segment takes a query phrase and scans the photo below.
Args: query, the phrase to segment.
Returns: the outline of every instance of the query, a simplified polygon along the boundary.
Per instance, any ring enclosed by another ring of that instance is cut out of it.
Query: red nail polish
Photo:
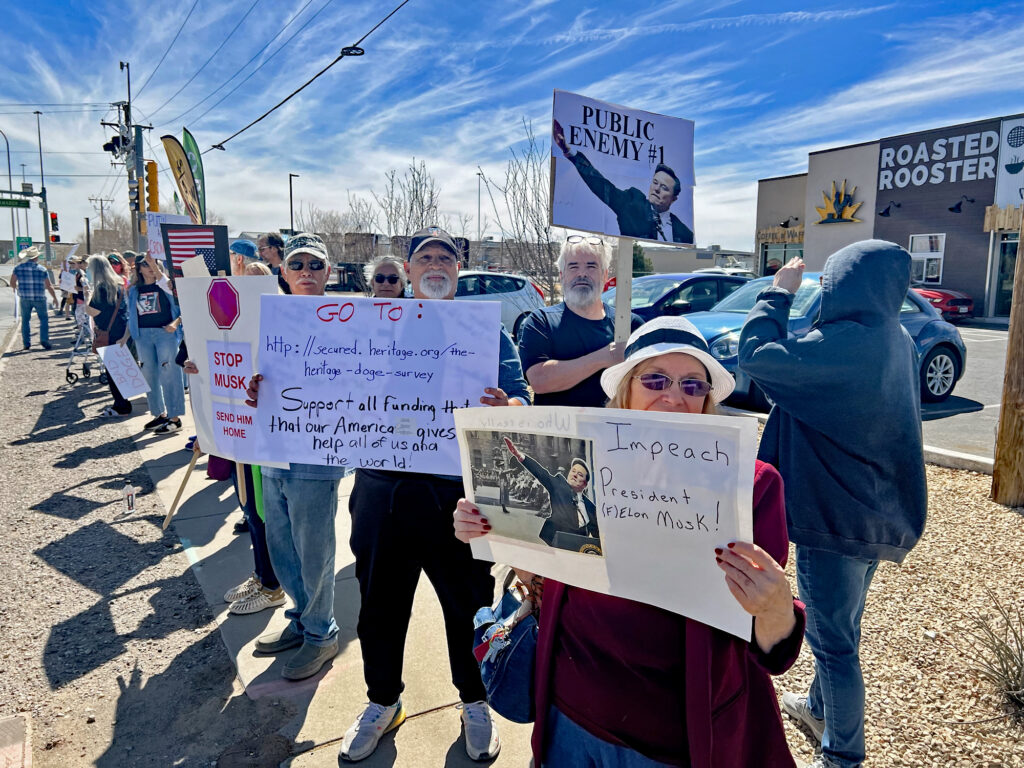
[[[724,561],[721,558],[716,556],[716,563],[720,564]]]
[[[720,555],[723,554],[723,550],[721,548],[717,548],[714,550],[716,555]]]
[[[481,518],[480,522],[485,525],[488,525],[489,527],[489,521],[485,518]]]
[[[734,542],[730,542],[727,546],[731,549],[734,548],[735,544]]]
[[[488,524],[483,526],[485,531],[489,531],[491,530],[491,526]]]

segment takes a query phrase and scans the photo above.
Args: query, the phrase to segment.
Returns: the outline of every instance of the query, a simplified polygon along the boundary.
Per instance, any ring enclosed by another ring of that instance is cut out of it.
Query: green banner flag
[[[183,147],[192,170],[198,196],[202,220],[205,224],[206,218],[206,207],[205,184],[202,159],[202,155],[194,138],[188,129],[183,127]]]

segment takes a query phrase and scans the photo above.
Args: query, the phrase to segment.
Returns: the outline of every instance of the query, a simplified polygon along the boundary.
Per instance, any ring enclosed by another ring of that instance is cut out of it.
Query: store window
[[[774,275],[788,260],[794,257],[803,257],[803,243],[763,243],[761,256],[762,276]]]
[[[912,284],[941,285],[944,254],[945,234],[918,234],[910,236],[910,251],[912,258],[912,265],[911,280]]]
[[[1009,316],[1012,300],[1013,285],[1018,251],[1018,233],[1005,233],[1000,236],[998,256],[998,271],[996,280],[994,314],[996,316]]]

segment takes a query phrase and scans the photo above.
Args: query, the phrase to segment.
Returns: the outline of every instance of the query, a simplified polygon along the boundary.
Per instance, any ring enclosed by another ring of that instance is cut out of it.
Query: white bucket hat
[[[707,342],[693,324],[683,317],[657,317],[632,333],[627,342],[624,361],[605,370],[601,377],[602,388],[609,398],[614,397],[621,381],[641,362],[662,355],[674,353],[688,354],[701,362],[708,371],[712,388],[710,396],[714,403],[720,403],[734,390],[735,382],[732,376],[709,352]]]

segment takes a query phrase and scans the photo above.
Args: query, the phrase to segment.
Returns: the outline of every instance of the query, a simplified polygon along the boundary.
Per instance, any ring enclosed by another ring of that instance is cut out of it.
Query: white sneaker
[[[246,581],[227,591],[224,596],[224,601],[228,603],[233,603],[237,601],[251,596],[261,589],[262,585],[254,572]]]
[[[825,728],[825,719],[817,719],[811,712],[808,705],[808,697],[788,692],[784,692],[782,696],[782,708],[788,715],[808,728],[819,743],[822,741]]]
[[[286,597],[282,587],[274,591],[260,587],[256,592],[235,601],[229,607],[229,613],[242,615],[256,613],[265,609],[280,606],[286,602]]]
[[[469,757],[476,761],[491,759],[497,755],[500,749],[500,742],[497,728],[491,717],[488,704],[484,701],[460,704],[462,711],[461,715],[465,733],[466,750]]]
[[[361,760],[373,753],[381,737],[388,732],[397,728],[405,720],[406,714],[400,698],[395,704],[387,707],[371,702],[346,732],[339,755],[342,759],[353,762]]]

